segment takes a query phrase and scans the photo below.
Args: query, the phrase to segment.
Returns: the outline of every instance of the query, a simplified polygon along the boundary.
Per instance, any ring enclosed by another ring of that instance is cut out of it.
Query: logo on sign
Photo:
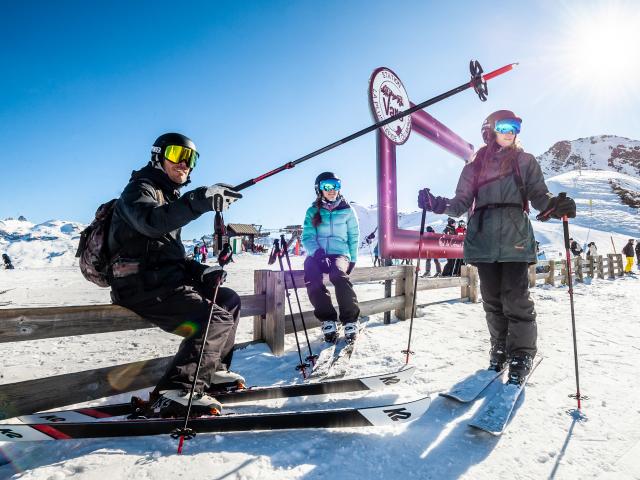
[[[383,121],[408,109],[410,106],[408,95],[402,83],[395,73],[388,68],[382,67],[375,70],[372,75],[370,81],[370,104],[374,117],[377,122]],[[397,145],[400,145],[406,142],[411,131],[411,116],[407,115],[381,127],[386,137]]]

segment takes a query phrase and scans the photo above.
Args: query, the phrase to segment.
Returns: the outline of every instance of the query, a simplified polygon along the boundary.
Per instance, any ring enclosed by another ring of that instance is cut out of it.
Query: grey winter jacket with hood
[[[455,197],[449,200],[445,213],[454,217],[459,217],[472,207],[474,194],[474,177],[479,169],[476,210],[470,214],[464,245],[464,258],[467,263],[491,262],[519,262],[536,263],[535,240],[532,227],[527,214],[522,207],[522,196],[514,177],[510,159],[515,154],[528,199],[536,210],[545,210],[552,196],[547,187],[539,164],[533,155],[511,148],[498,150],[480,169],[473,161],[463,167],[456,189]],[[501,203],[516,204],[521,206],[482,209],[478,207],[494,205]]]

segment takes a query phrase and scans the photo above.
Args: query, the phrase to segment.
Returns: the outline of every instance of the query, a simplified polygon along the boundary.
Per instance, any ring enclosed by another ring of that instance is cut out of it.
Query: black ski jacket
[[[623,249],[622,248],[622,253],[627,257],[633,257],[634,255],[634,249],[631,243],[627,243]]]
[[[111,281],[112,297],[115,302],[125,301],[129,303],[155,297],[198,278],[206,267],[192,260],[187,260],[181,238],[181,228],[204,213],[212,210],[212,201],[205,197],[205,187],[200,187],[181,196],[179,190],[183,185],[176,184],[160,169],[149,164],[140,170],[132,172],[130,180],[116,203],[108,235],[108,245],[113,273]]]
[[[640,259],[640,242],[637,242],[635,248],[635,252],[637,257]]]

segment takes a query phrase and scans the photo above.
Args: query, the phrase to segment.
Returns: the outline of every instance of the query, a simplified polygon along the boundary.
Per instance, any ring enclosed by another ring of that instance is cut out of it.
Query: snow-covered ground
[[[544,355],[506,433],[499,439],[473,430],[465,423],[482,402],[467,406],[436,396],[461,378],[487,364],[488,338],[481,304],[459,303],[459,288],[420,292],[419,304],[448,300],[419,309],[414,328],[412,364],[418,367],[414,380],[381,393],[336,395],[272,401],[234,407],[234,411],[305,409],[326,406],[373,405],[386,400],[407,400],[431,394],[433,405],[422,418],[402,428],[253,432],[218,435],[205,433],[188,442],[182,456],[176,455],[176,442],[167,436],[22,444],[0,443],[0,464],[0,478],[45,479],[205,478],[210,479],[388,479],[603,478],[628,480],[640,478],[640,408],[637,404],[637,370],[640,363],[640,327],[636,305],[640,290],[640,279],[628,277],[615,280],[594,280],[574,287],[582,392],[589,397],[582,407],[589,420],[578,423],[565,412],[576,405],[567,395],[575,392],[568,289],[540,285],[532,290],[538,313],[540,355]],[[149,330],[3,344],[1,384],[173,354],[179,340],[153,328]],[[107,293],[83,280],[76,269],[58,267],[0,272],[0,300],[19,306],[78,304],[107,302]],[[374,315],[352,359],[350,375],[382,372],[400,367],[404,359],[400,351],[406,347],[409,323],[394,321],[384,326],[381,315]],[[265,345],[254,345],[236,353],[233,368],[244,374],[251,385],[298,382],[294,337],[289,334],[285,357],[273,357]],[[240,255],[230,268],[229,285],[243,293],[252,292],[252,270],[266,267],[266,256]],[[382,297],[382,284],[356,286],[361,299]],[[242,319],[238,342],[250,338],[251,319]],[[559,225],[549,229],[549,243],[558,244],[561,235]],[[318,330],[310,332],[316,350],[321,344]],[[362,257],[360,265],[370,265],[370,258]],[[124,401],[126,394],[107,401]]]

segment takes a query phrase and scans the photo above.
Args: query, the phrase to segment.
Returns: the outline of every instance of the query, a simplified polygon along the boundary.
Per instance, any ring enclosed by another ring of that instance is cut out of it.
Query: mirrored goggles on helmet
[[[181,146],[174,145],[170,145],[165,147],[164,158],[171,162],[175,164],[179,164],[185,161],[191,170],[196,166],[197,160],[199,156],[198,152],[190,148]]]
[[[521,121],[514,119],[504,119],[496,122],[494,129],[496,133],[506,134],[510,133],[516,135],[520,133],[521,129]]]
[[[336,179],[326,179],[328,180],[324,180],[320,181],[319,185],[319,189],[322,191],[332,191],[336,190],[336,191],[341,189],[341,184],[340,180]]]

